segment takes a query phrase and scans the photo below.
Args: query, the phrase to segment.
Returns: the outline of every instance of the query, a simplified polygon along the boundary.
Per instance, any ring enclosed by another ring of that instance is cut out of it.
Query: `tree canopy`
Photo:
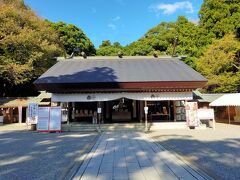
[[[74,55],[79,55],[82,51],[89,55],[95,55],[96,51],[92,43],[83,32],[81,29],[73,25],[61,22],[53,23],[40,18],[27,6],[26,6],[22,0],[0,0],[0,76],[0,94],[6,96],[19,95],[17,96],[26,95],[31,95],[26,91],[21,88],[26,88],[32,92],[33,89],[32,82],[56,62],[56,57],[74,53]]]
[[[51,23],[51,25],[58,33],[59,38],[62,45],[67,54],[70,55],[73,53],[75,54],[73,55],[81,55],[81,51],[82,52],[86,53],[86,55],[95,55],[96,53],[95,47],[94,46],[90,40],[84,33],[81,29],[72,24],[67,24],[63,22],[59,22],[55,23]]]
[[[210,33],[217,38],[221,38],[227,33],[235,32],[235,34],[240,27],[240,21],[239,23],[240,17],[240,4],[239,0],[204,0],[204,1],[199,12],[200,22],[200,26],[207,30],[209,34]]]
[[[116,56],[123,53],[123,48],[120,44],[119,42],[114,42],[112,45],[111,42],[108,40],[104,40],[97,50],[97,53],[96,54],[100,56]]]
[[[1,85],[6,84],[8,88],[12,87],[17,85],[26,83],[38,77],[52,65],[55,61],[54,57],[61,55],[62,50],[59,46],[58,37],[54,30],[50,27],[48,23],[38,17],[28,8],[24,5],[22,1],[6,1],[1,1],[0,6],[0,75]]]
[[[197,68],[201,73],[207,77],[208,81],[208,85],[205,89],[209,92],[236,92],[240,91],[240,41],[236,38],[234,34],[227,34],[223,38],[219,40],[215,40],[209,47],[203,55],[197,62]]]
[[[52,65],[56,62],[56,56],[79,55],[84,52],[88,55],[112,56],[123,55],[137,56],[140,55],[186,55],[184,62],[197,70],[208,78],[209,82],[205,89],[208,92],[240,92],[240,86],[239,80],[240,52],[239,42],[240,36],[240,4],[238,0],[204,0],[199,13],[199,21],[197,24],[190,21],[185,16],[179,16],[175,22],[162,22],[149,30],[139,39],[126,46],[122,46],[119,42],[111,42],[105,39],[96,51],[93,44],[80,28],[74,25],[61,22],[49,22],[38,17],[30,8],[25,5],[23,0],[0,0],[0,93],[7,92],[5,95],[23,95],[12,91],[30,84]]]

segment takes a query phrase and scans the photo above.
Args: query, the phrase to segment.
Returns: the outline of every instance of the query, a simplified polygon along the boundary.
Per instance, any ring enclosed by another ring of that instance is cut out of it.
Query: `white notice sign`
[[[213,119],[214,119],[214,109],[198,109],[198,118],[202,120]]]
[[[51,107],[50,114],[49,130],[50,131],[60,131],[61,129],[61,107]]]
[[[27,123],[30,124],[36,124],[38,120],[38,104],[36,103],[29,103],[28,106],[27,111],[28,109],[27,114]]]
[[[50,108],[48,107],[39,107],[38,110],[38,120],[37,127],[37,131],[48,131],[49,129],[49,114]]]

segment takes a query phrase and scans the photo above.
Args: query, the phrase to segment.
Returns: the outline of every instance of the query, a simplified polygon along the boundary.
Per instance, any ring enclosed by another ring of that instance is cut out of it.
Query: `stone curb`
[[[201,177],[206,180],[214,180],[215,178],[216,177],[211,177],[210,175],[205,172],[200,168],[193,162],[191,162],[185,159],[187,158],[184,158],[184,155],[182,155],[179,153],[173,150],[173,149],[166,145],[163,145],[159,142],[155,142],[159,140],[155,138],[149,138],[153,140],[153,141],[157,146],[170,152],[183,162],[185,165],[186,163],[186,167],[184,167],[186,170],[194,176],[194,174],[192,173],[196,173]],[[193,170],[194,172],[192,172]]]

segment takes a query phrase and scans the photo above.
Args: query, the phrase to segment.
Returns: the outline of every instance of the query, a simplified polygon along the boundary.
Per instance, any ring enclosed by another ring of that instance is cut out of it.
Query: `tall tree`
[[[233,32],[237,32],[240,27],[239,18],[240,20],[240,4],[239,0],[204,0],[204,1],[199,12],[200,22],[200,26],[207,30],[208,32],[213,34],[216,38],[221,38],[227,33]]]
[[[0,91],[4,91],[8,93],[5,95],[13,95],[10,91],[16,89],[18,85],[27,83],[35,79],[39,76],[51,66],[56,61],[54,57],[59,56],[62,52],[62,51],[58,44],[59,44],[57,34],[49,25],[49,24],[35,15],[29,8],[24,5],[23,1],[15,0],[10,1],[1,1],[0,6],[0,77]],[[4,92],[0,92],[2,94]]]
[[[102,43],[97,50],[97,53],[96,54],[100,56],[116,56],[123,53],[123,48],[120,44],[119,42],[114,42],[112,46],[112,43],[108,40],[104,40],[106,41],[102,41]]]
[[[81,29],[76,26],[72,24],[67,24],[63,22],[58,22],[56,23],[51,23],[51,26],[57,31],[61,42],[63,47],[68,55],[72,54],[73,53],[76,55],[81,55],[81,51],[82,52],[86,53],[86,55],[94,55],[97,53],[93,44],[90,40],[84,33]]]
[[[208,80],[208,84],[206,88],[208,92],[240,92],[240,41],[232,34],[227,34],[223,38],[219,40],[215,40],[209,47],[202,57],[197,61],[197,68],[202,74],[206,76]]]

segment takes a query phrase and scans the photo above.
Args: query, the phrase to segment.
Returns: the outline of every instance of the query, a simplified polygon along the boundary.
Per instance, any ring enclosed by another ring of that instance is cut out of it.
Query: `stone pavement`
[[[146,137],[145,133],[135,132],[107,132],[102,134],[90,152],[86,157],[84,161],[73,178],[75,180],[80,180],[97,179],[101,180],[122,179],[145,180],[164,179],[207,179],[206,176],[202,176],[202,174],[193,169],[174,155],[158,144],[154,143],[152,139]]]

